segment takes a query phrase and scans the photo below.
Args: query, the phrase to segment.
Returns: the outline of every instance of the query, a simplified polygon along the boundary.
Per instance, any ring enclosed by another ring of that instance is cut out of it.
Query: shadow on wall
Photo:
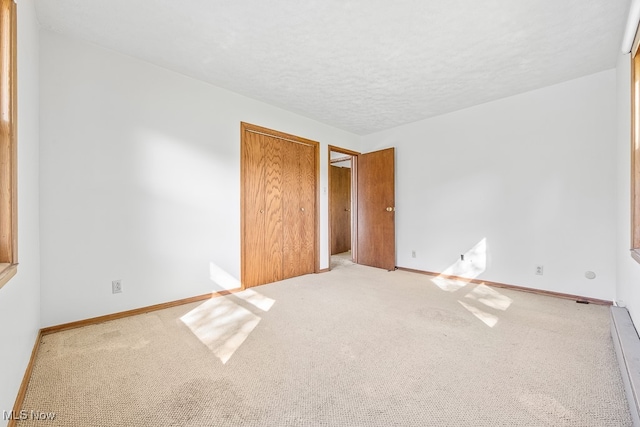
[[[494,327],[499,321],[499,312],[507,310],[513,302],[513,300],[494,289],[482,283],[478,284],[471,282],[486,270],[487,262],[487,240],[483,238],[463,255],[463,259],[458,260],[450,266],[440,275],[430,280],[442,290],[453,293],[458,292],[468,292],[458,302],[468,311],[490,328]],[[456,280],[448,277],[448,276],[457,276]],[[469,284],[474,287],[469,291]]]

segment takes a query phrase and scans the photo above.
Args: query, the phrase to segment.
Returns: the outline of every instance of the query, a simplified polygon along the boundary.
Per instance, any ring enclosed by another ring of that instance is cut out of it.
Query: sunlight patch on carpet
[[[471,291],[465,297],[479,302],[491,308],[506,311],[512,303],[513,300],[488,286],[480,284]]]
[[[180,318],[180,319],[206,347],[207,346],[225,365],[259,323],[261,318],[243,307],[224,297],[208,300]]]
[[[492,328],[498,323],[499,318],[492,314],[486,312],[478,308],[459,300],[457,301],[472,314],[488,326]]]
[[[469,282],[454,279],[450,279],[438,276],[430,280],[443,291],[454,292],[466,286]]]
[[[259,309],[266,312],[269,311],[276,301],[267,297],[251,289],[248,289],[241,292],[235,293],[234,295],[239,298],[249,303]]]

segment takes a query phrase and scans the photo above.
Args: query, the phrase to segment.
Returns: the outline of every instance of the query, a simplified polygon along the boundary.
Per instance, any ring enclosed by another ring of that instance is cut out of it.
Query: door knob
[[[304,213],[305,209],[304,208],[300,208],[302,212],[303,211]]]
[[[386,211],[391,212],[395,210],[395,208],[393,207],[388,207],[387,206]]]
[[[350,210],[351,209],[345,208],[345,211],[349,212]]]

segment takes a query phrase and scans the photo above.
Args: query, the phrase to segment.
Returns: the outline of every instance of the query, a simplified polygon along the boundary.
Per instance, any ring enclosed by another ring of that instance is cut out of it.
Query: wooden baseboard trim
[[[36,338],[28,364],[24,374],[23,379],[17,394],[13,409],[12,415],[19,414],[22,408],[34,366],[35,361],[39,348],[42,336],[42,330],[39,330],[37,334]],[[13,417],[8,422],[7,427],[15,427],[17,420]]]
[[[106,315],[48,327],[41,329],[42,335],[58,332],[90,325],[102,323],[107,321],[114,320],[137,315],[164,309],[195,302],[232,294],[244,290],[240,288],[237,289],[220,291],[187,298],[158,304]]]
[[[495,287],[515,290],[542,295],[578,301],[582,301],[600,305],[611,306],[613,302],[594,298],[562,293],[531,288],[478,279],[471,279],[459,276],[448,275],[427,271],[401,267],[397,267],[398,270],[438,277],[442,277],[447,279],[458,280],[476,284],[483,284]]]
[[[318,270],[318,273],[325,273],[330,271],[330,268],[326,268]]]

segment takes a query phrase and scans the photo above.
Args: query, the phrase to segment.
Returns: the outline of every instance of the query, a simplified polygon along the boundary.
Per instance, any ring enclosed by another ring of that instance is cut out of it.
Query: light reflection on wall
[[[209,267],[210,278],[213,283],[218,287],[215,291],[224,290],[230,290],[237,289],[241,288],[241,284],[239,280],[220,267],[214,262],[210,262]]]
[[[436,277],[431,281],[443,290],[450,292],[454,292],[466,286],[468,281],[457,279],[451,279],[443,276],[456,276],[460,278],[474,279],[486,270],[487,260],[487,242],[485,237],[474,246],[464,253],[464,260],[459,259],[442,272],[440,276]]]
[[[443,291],[454,293],[468,290],[467,286],[473,288],[464,295],[463,299],[457,300],[459,304],[490,328],[494,327],[499,321],[498,311],[506,311],[514,303],[512,299],[496,290],[482,283],[478,284],[476,278],[486,270],[487,262],[487,239],[483,238],[464,254],[464,259],[459,259],[445,270],[441,275],[430,280]]]
[[[459,259],[445,270],[441,273],[444,275],[451,275],[473,279],[477,277],[486,270],[487,260],[487,243],[486,238],[482,238],[479,242],[466,252],[464,254],[464,260]]]

